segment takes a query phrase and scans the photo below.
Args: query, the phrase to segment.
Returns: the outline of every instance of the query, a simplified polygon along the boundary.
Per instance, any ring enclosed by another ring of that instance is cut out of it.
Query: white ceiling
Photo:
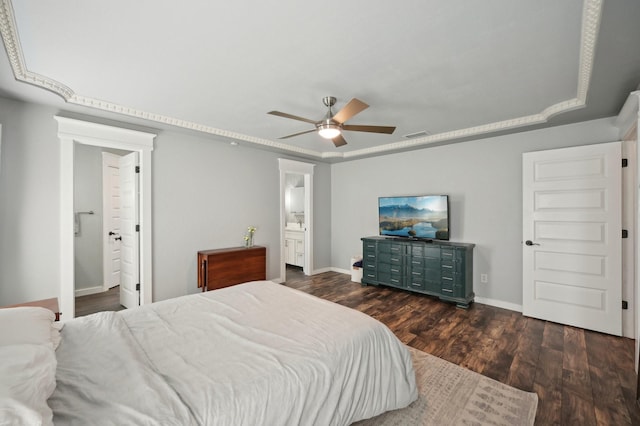
[[[325,1],[317,5],[293,0],[220,2],[151,0],[136,1],[36,0],[1,0],[0,28],[7,53],[0,61],[0,95],[53,105],[67,110],[162,128],[168,125],[225,137],[243,144],[329,161],[337,161],[508,132],[616,115],[628,95],[640,82],[640,8],[637,0],[545,0],[527,1],[497,0]],[[273,109],[319,121],[326,111],[321,99],[329,94],[338,98],[335,112],[355,96],[371,106],[347,123],[397,126],[394,135],[344,132],[348,145],[339,148],[312,133],[281,141],[279,137],[310,129],[313,125],[266,114]],[[404,135],[426,131],[430,136],[408,139]]]

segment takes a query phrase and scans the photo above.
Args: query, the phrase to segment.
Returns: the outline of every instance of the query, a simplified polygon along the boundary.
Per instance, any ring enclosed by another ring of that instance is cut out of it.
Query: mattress
[[[386,326],[365,314],[269,281],[257,281],[213,291],[181,297],[125,311],[100,313],[66,322],[61,334],[62,340],[56,352],[58,363],[56,374],[57,386],[49,401],[56,425],[72,424],[245,425],[344,425],[391,410],[405,407],[418,397],[410,352]]]

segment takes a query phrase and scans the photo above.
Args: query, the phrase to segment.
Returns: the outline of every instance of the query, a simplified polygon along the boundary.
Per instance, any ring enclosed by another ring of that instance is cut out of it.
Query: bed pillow
[[[42,416],[37,412],[14,398],[0,396],[0,426],[31,425],[42,425],[43,423]]]
[[[40,307],[16,307],[12,308],[0,309],[0,339],[0,346],[4,345],[21,344],[51,344],[55,351],[60,341],[59,330],[58,324],[54,324],[55,318],[55,314],[50,310]]]
[[[35,424],[52,425],[53,414],[51,408],[47,405],[47,400],[55,390],[56,382],[55,377],[57,363],[54,350],[50,344],[14,344],[0,346],[0,403],[0,420],[4,421],[5,414],[10,420],[12,416],[22,419],[16,424],[34,424],[26,421],[35,417],[39,420]]]

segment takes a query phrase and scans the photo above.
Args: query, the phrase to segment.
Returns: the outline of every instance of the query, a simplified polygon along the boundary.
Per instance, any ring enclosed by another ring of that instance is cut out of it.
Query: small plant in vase
[[[245,247],[252,247],[253,245],[253,237],[255,232],[257,228],[253,226],[249,226],[247,229],[247,232],[244,237],[245,245]]]

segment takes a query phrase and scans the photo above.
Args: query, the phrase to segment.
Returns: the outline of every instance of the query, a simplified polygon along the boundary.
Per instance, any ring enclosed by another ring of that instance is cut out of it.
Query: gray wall
[[[54,297],[59,294],[60,201],[60,161],[60,151],[56,136],[57,126],[51,109],[7,100],[0,98],[0,122],[2,126],[2,150],[0,170],[0,305]]]
[[[201,137],[165,132],[157,136],[153,157],[153,175],[154,301],[196,292],[196,251],[201,250],[242,245],[247,226],[257,227],[253,243],[267,247],[267,278],[280,278],[280,245],[279,181],[278,154],[243,146],[232,146],[227,143],[215,142]],[[330,242],[321,235],[319,230],[330,228],[330,206],[314,200],[320,213],[315,221],[316,237],[314,244],[314,260],[317,268],[330,266]],[[327,198],[330,188],[330,167],[319,163],[315,168],[316,200]]]
[[[75,144],[74,149],[74,212],[81,212],[94,211],[93,215],[79,214],[80,232],[74,236],[75,250],[74,268],[75,272],[75,286],[76,290],[98,287],[102,287],[104,283],[103,272],[103,258],[102,225],[103,218],[102,177],[102,148],[79,144]]]
[[[452,241],[475,242],[475,290],[479,297],[521,305],[521,156],[523,152],[617,140],[617,132],[609,118],[582,123],[330,165],[317,163],[314,176],[314,266],[316,270],[331,267],[348,270],[350,257],[361,252],[360,237],[377,234],[377,197],[388,195],[442,193],[450,195]],[[255,242],[268,247],[268,278],[279,278],[279,176],[277,154],[244,146],[233,147],[226,142],[189,133],[159,130],[153,155],[153,245],[154,301],[197,292],[195,255],[198,250],[241,245],[247,225],[258,226]],[[55,109],[0,98],[0,122],[2,126],[2,150],[0,170],[0,305],[57,296],[59,291],[60,145],[56,135]],[[489,274],[489,284],[480,284],[479,273]]]
[[[267,262],[267,278],[279,279],[279,172],[277,159],[283,155],[242,146],[232,147],[225,141],[182,132],[159,131],[153,154],[153,300],[159,300],[196,292],[196,251],[241,245],[247,226],[256,225],[255,243],[268,247]],[[60,199],[60,144],[57,138],[56,109],[0,98],[0,122],[2,126],[2,150],[0,170],[0,305],[58,296],[59,291]],[[315,232],[314,249],[314,262],[317,269],[330,267],[331,200],[330,165],[316,164],[314,178]]]
[[[334,165],[331,178],[332,216],[331,265],[348,271],[351,256],[362,253],[360,237],[378,234],[377,201],[378,196],[440,194],[449,194],[451,240],[476,244],[474,255],[474,285],[477,296],[516,305],[522,305],[522,260],[521,251],[522,229],[522,152],[533,151],[619,140],[611,118],[491,138],[348,162]],[[480,283],[480,273],[488,273],[489,283]]]

